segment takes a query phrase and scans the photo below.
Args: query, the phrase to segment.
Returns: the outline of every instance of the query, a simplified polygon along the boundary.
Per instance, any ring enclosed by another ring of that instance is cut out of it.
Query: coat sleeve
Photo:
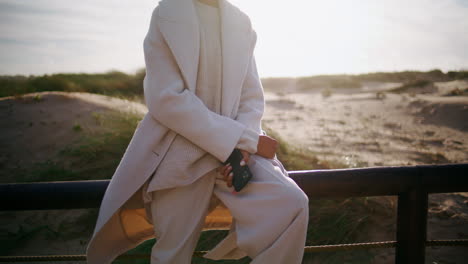
[[[237,145],[238,148],[244,149],[252,153],[256,153],[259,136],[262,132],[261,125],[261,121],[264,111],[265,104],[263,87],[257,71],[255,57],[253,54],[256,42],[256,32],[253,30],[253,41],[250,61],[245,79],[243,83],[238,112],[235,119],[246,126],[247,128],[242,135],[240,140]]]
[[[223,162],[229,157],[238,142],[246,127],[243,123],[228,117],[220,115],[209,110],[201,100],[192,92],[188,88],[184,82],[177,64],[170,50],[161,33],[157,23],[157,7],[152,14],[149,30],[144,40],[143,44],[146,67],[146,75],[143,83],[145,100],[151,116],[165,126],[186,138]]]

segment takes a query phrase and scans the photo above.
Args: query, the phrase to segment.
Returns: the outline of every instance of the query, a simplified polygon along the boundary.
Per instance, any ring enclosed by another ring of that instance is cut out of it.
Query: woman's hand
[[[258,155],[264,157],[264,158],[273,159],[278,148],[279,144],[274,138],[264,135],[260,135],[257,147],[257,153],[254,154]]]
[[[225,165],[218,168],[218,172],[223,176],[224,181],[226,181],[228,187],[232,187],[232,182],[233,178],[232,167],[229,163]],[[240,165],[243,166],[247,164],[250,158],[250,154],[249,152],[244,150],[240,150],[243,156],[243,158],[241,161]]]
[[[278,148],[279,144],[274,138],[264,135],[260,135],[257,147],[257,153],[254,154],[270,159],[274,158],[276,151]],[[226,181],[228,187],[232,187],[232,181],[233,177],[232,168],[231,164],[227,164],[222,166],[217,169],[219,173],[223,176],[224,181]],[[243,166],[247,164],[250,158],[250,153],[244,150],[240,150],[243,156],[243,160],[242,160],[240,165]]]

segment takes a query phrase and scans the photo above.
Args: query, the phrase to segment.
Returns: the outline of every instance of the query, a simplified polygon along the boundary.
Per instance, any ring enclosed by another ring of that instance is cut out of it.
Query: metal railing
[[[468,246],[468,240],[434,241],[426,241],[428,200],[428,193],[444,193],[468,191],[468,164],[448,164],[446,165],[429,165],[398,167],[385,167],[327,170],[293,171],[289,172],[290,177],[296,181],[310,199],[317,198],[340,198],[374,196],[398,196],[397,225],[397,241],[387,241],[372,243],[361,243],[342,245],[329,245],[306,247],[306,252],[328,251],[330,250],[384,247],[396,247],[395,263],[424,263],[426,246],[437,245]],[[93,181],[56,182],[0,184],[0,211],[98,208],[110,180]],[[85,260],[85,255],[74,255],[60,259],[55,256],[39,256],[34,261],[57,260]],[[11,261],[30,261],[32,257],[24,256],[2,256],[0,262]],[[143,256],[133,256],[138,258]]]

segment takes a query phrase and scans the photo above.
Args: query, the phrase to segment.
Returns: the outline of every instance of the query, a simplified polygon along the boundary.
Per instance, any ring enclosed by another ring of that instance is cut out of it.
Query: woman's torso
[[[221,30],[220,23],[219,9],[215,7],[194,0],[194,5],[198,17],[200,32],[200,51],[197,80],[196,95],[210,110],[219,114],[221,112],[222,58]],[[147,193],[159,189],[173,187],[191,183],[204,174],[221,165],[217,159],[181,135],[177,135],[171,145],[169,149],[153,175],[147,183]]]

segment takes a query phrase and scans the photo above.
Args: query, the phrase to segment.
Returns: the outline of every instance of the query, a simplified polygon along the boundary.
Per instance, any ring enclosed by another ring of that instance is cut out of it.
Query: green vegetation
[[[43,99],[41,95],[36,95],[33,97],[33,101],[38,102],[42,101],[42,99]]]
[[[264,125],[263,124],[263,128],[268,135],[278,140],[279,144],[279,148],[277,152],[277,156],[284,166],[288,171],[297,170],[325,169],[343,167],[343,165],[334,163],[332,165],[328,162],[319,160],[314,153],[308,150],[291,145],[290,143],[282,139],[279,134]]]
[[[358,88],[362,85],[360,81],[353,76],[349,75],[317,75],[319,76],[302,77],[297,80],[297,86],[299,90],[306,90],[316,88]]]
[[[435,69],[427,72],[415,71],[389,72],[380,72],[363,74],[359,75],[355,75],[356,79],[362,82],[366,81],[385,82],[409,82],[417,80],[428,80],[433,82],[442,81],[448,81],[468,78],[468,71],[452,72],[443,73],[440,69]]]
[[[19,225],[18,229],[14,231],[2,228],[0,229],[0,233],[8,235],[0,237],[0,255],[3,256],[8,255],[12,251],[17,248],[23,245],[36,234],[40,232],[45,230],[48,234],[48,236],[52,235],[57,236],[56,232],[50,229],[49,225],[43,225],[31,227],[26,227],[23,225]]]
[[[103,113],[91,113],[103,130],[97,132],[88,130],[84,128],[79,124],[75,124],[72,128],[71,133],[78,132],[82,136],[72,144],[57,152],[57,154],[46,161],[34,164],[31,168],[22,168],[18,173],[17,182],[65,181],[82,180],[109,179],[113,174],[126,148],[141,117],[138,114],[113,112],[107,112]]]
[[[31,168],[26,169],[21,173],[19,173],[19,177],[16,178],[17,182],[34,182],[57,181],[71,181],[79,179],[80,175],[74,170],[66,167],[62,162],[55,162],[51,160],[47,160],[45,161],[34,164]]]
[[[75,124],[72,129],[77,132],[81,131],[82,130],[81,125],[77,124]]]
[[[444,95],[447,96],[468,96],[468,88],[463,89],[457,88],[454,89],[450,91],[446,94]]]
[[[24,76],[20,75],[14,76],[0,76],[0,97],[12,96],[35,92],[52,91],[77,92],[86,92],[107,95],[122,98],[132,98],[136,96],[142,97],[143,93],[142,84],[145,74],[145,70],[140,70],[134,74],[128,74],[116,71],[99,74],[86,74],[82,73],[76,74],[58,74],[38,76]]]
[[[38,236],[44,238],[48,241],[67,241],[72,239],[81,238],[85,234],[91,236],[92,229],[95,225],[98,212],[98,209],[80,209],[76,210],[58,211],[53,212],[47,211],[36,211],[27,217],[14,229],[3,226],[0,229],[0,256],[14,255],[19,249],[28,244]],[[2,212],[1,216],[11,217],[15,212]],[[85,245],[86,241],[80,240],[80,245]],[[47,247],[44,247],[44,253],[47,254]],[[24,216],[27,212],[19,212]]]
[[[309,76],[294,78],[267,78],[263,80],[264,86],[275,91],[280,92],[289,86],[292,80],[294,80],[298,90],[303,91],[307,91],[313,89],[325,89],[348,88],[360,88],[364,82],[378,82],[401,83],[409,84],[420,81],[437,82],[450,81],[457,80],[468,79],[468,71],[450,71],[445,73],[440,70],[436,69],[427,72],[413,71],[391,72],[381,72],[352,75],[348,75],[344,74],[340,75],[325,75]]]
[[[410,81],[406,83],[399,87],[395,88],[388,92],[399,93],[403,93],[408,91],[409,89],[414,88],[422,88],[433,84],[433,82],[428,80],[413,80],[415,81]]]
[[[84,131],[82,138],[72,145],[58,152],[63,158],[63,165],[70,169],[77,175],[75,180],[100,179],[107,179],[112,176],[122,157],[137,125],[141,118],[138,114],[109,112],[107,113],[93,114],[101,118],[97,121],[103,128],[103,132]]]
[[[47,91],[86,92],[101,94],[122,98],[142,100],[143,94],[143,89],[142,85],[145,74],[145,69],[141,69],[134,74],[128,74],[116,71],[96,74],[89,74],[81,73],[77,74],[67,73],[38,76],[25,76],[21,75],[11,76],[0,76],[0,97],[11,96],[19,96],[27,93]],[[393,82],[410,83],[415,81],[422,80],[434,82],[439,81],[447,81],[464,79],[468,79],[468,71],[450,71],[445,73],[440,70],[436,69],[427,72],[413,71],[391,72],[380,72],[355,75],[325,75],[309,76],[294,78],[266,78],[262,80],[265,83],[277,83],[276,87],[285,87],[289,81],[295,79],[298,89],[304,91],[318,88],[322,89],[339,88],[357,88],[361,87],[363,82]]]

